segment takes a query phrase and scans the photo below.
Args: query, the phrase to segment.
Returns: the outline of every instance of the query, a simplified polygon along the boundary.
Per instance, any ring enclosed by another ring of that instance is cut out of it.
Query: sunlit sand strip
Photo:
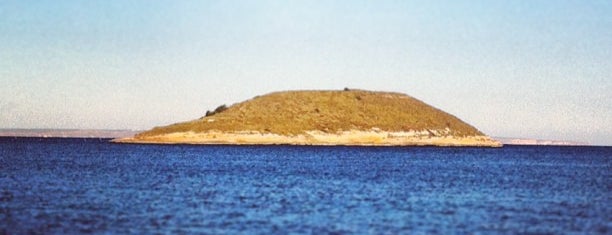
[[[486,136],[474,136],[458,137],[450,135],[443,135],[437,136],[438,133],[433,133],[426,131],[398,132],[374,131],[362,131],[352,130],[338,133],[327,133],[319,131],[309,131],[304,134],[290,136],[268,133],[261,133],[253,131],[237,132],[231,133],[212,131],[201,133],[189,132],[173,133],[161,135],[116,139],[112,142],[121,143],[138,143],[161,144],[217,144],[240,145],[279,145],[283,144],[292,145],[340,145],[363,146],[465,146],[500,147],[501,143]]]

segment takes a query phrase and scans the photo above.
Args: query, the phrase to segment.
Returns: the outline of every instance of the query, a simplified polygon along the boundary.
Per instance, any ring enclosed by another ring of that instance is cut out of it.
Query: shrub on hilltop
[[[212,116],[216,114],[220,113],[228,109],[228,107],[224,104],[219,106],[213,111],[208,110],[205,115],[205,117]]]

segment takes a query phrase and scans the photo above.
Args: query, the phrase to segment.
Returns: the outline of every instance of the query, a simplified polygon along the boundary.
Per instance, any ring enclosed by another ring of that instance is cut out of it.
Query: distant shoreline
[[[37,129],[15,128],[5,128],[0,130],[0,137],[25,137],[48,138],[96,138],[113,139],[117,142],[144,143],[147,141],[126,141],[141,131],[134,130],[114,129]],[[518,146],[522,145],[543,146],[600,146],[584,142],[557,140],[550,140],[506,137],[491,137],[505,145],[511,145]],[[162,144],[151,141],[149,144]],[[122,141],[116,141],[122,138],[126,140]],[[209,143],[212,144],[224,144],[222,143]],[[420,145],[423,146],[434,146],[432,145]],[[172,143],[164,143],[168,145]],[[229,143],[225,143],[227,146]]]
[[[548,146],[595,146],[591,144],[586,142],[571,141],[563,140],[550,140],[534,139],[520,138],[498,137],[491,137],[501,142],[501,143],[505,145],[525,145]]]
[[[51,138],[108,138],[112,139],[117,138],[123,138],[132,136],[139,132],[134,130],[123,130],[101,129],[20,129],[14,128],[16,129],[0,129],[0,137],[28,137]]]

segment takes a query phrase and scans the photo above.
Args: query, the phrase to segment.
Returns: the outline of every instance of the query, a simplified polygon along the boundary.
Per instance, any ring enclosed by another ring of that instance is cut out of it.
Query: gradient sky
[[[341,89],[345,87],[403,92],[461,118],[491,136],[517,137],[585,141],[596,144],[612,145],[612,1],[489,0],[409,1],[110,1],[40,1],[0,1],[0,128],[73,128],[144,129],[197,118],[220,104],[230,104],[274,91],[301,89]]]

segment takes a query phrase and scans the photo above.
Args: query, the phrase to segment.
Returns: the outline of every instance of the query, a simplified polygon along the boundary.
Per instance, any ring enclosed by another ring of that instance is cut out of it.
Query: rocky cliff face
[[[129,143],[183,143],[206,144],[280,144],[321,145],[428,145],[461,146],[501,146],[501,144],[485,135],[470,125],[451,115],[404,94],[385,92],[377,92],[358,90],[343,91],[294,91],[278,92],[256,97],[250,100],[216,110],[197,120],[160,127],[138,134],[132,138],[119,139],[114,141]]]

